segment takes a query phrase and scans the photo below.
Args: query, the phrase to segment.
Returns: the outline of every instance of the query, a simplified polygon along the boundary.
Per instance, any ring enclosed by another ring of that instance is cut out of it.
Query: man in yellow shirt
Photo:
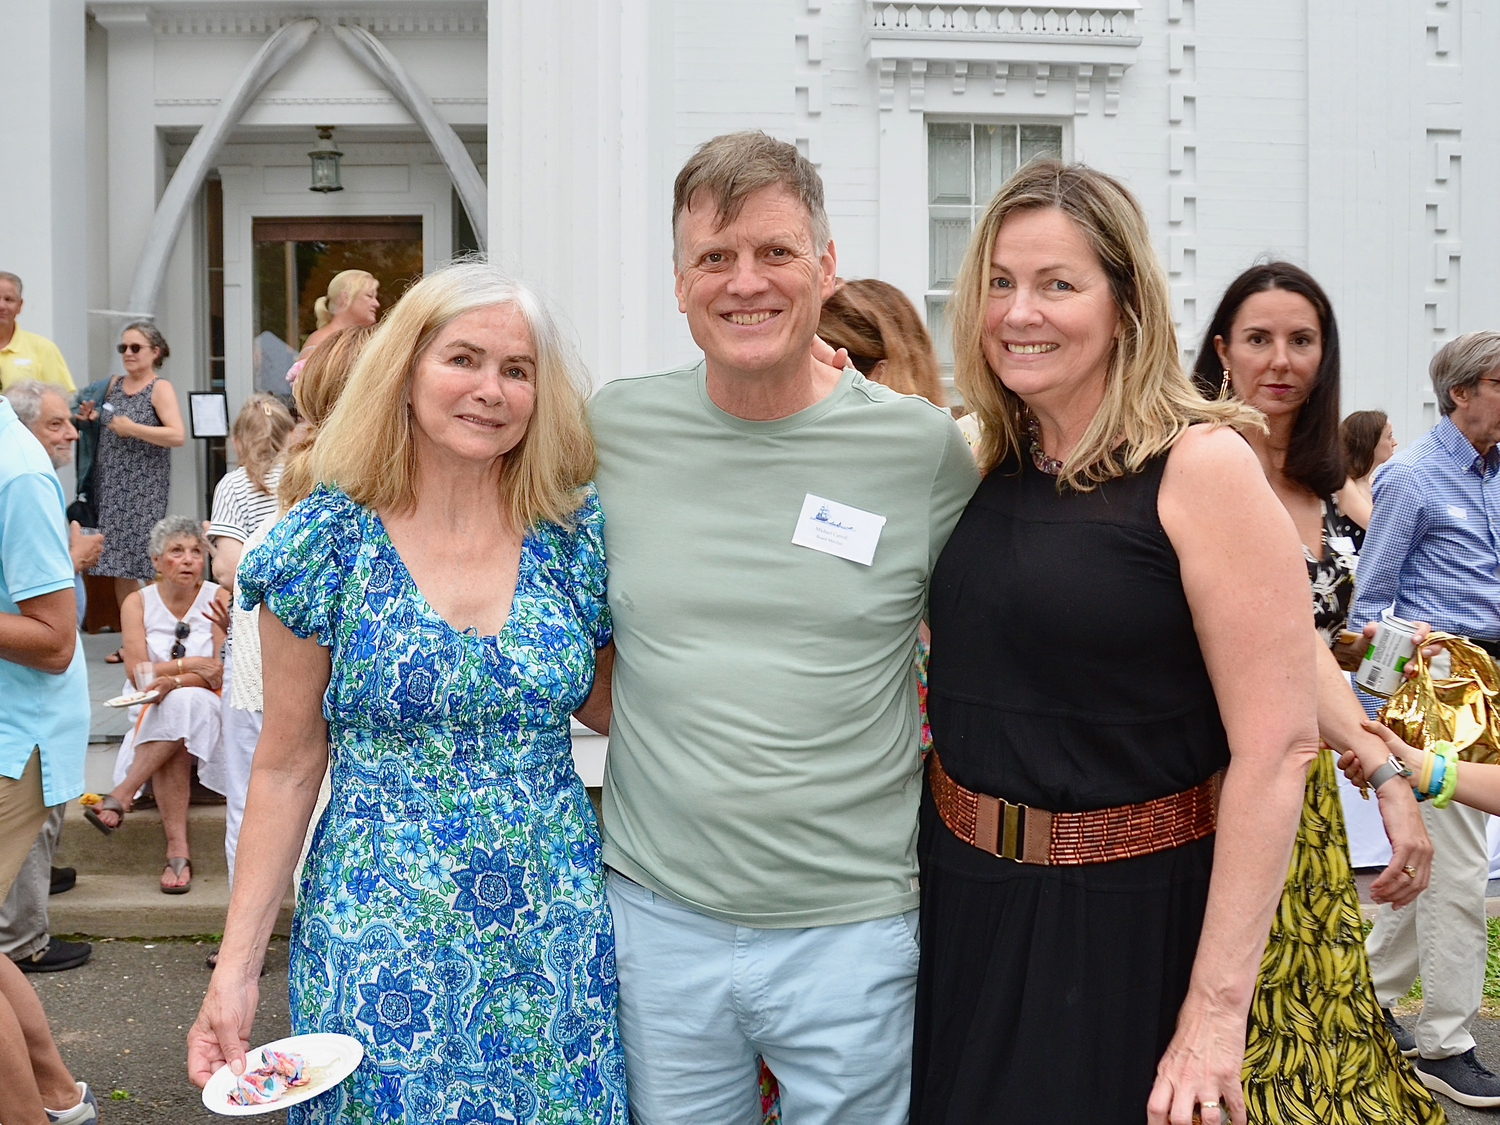
[[[13,273],[0,271],[0,392],[19,381],[33,379],[57,385],[71,395],[76,389],[68,368],[57,346],[49,339],[26,331],[15,323],[23,304],[21,279]]]

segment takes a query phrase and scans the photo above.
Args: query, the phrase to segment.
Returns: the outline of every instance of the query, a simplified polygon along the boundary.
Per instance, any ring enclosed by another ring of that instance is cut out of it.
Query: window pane
[[[951,218],[933,215],[930,222],[930,287],[937,289],[950,288],[955,278],[968,240],[971,224],[969,217]]]
[[[1023,163],[1038,156],[1062,157],[1062,127],[1055,125],[1020,125],[1020,161]]]
[[[1001,159],[1001,184],[1013,174],[1019,165],[1017,158],[1017,125],[1006,125],[1001,128],[1002,142],[999,148]]]
[[[970,127],[965,124],[934,124],[929,124],[929,202],[933,204],[967,204],[971,203],[970,188]]]
[[[975,125],[975,204],[982,208],[1016,169],[1016,125],[984,125]]]
[[[949,298],[945,296],[928,296],[927,301],[927,327],[936,354],[944,373],[950,377],[953,364],[952,342],[946,314],[946,306]]]

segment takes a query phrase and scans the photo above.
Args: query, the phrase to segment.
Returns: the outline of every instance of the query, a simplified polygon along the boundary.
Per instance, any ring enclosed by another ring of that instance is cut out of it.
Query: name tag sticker
[[[805,497],[792,539],[793,544],[846,559],[867,566],[871,565],[886,517],[820,497],[810,493]]]
[[[1457,506],[1448,506],[1448,512],[1451,517],[1457,519],[1466,519],[1467,513],[1465,508]]]
[[[18,356],[12,361],[17,365],[30,365],[32,361],[31,357]]]

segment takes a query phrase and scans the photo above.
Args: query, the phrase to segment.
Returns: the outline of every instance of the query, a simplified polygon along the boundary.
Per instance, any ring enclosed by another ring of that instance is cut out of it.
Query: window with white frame
[[[928,248],[929,270],[926,305],[927,323],[942,366],[944,382],[951,387],[953,360],[945,309],[972,229],[997,189],[1025,162],[1040,155],[1064,156],[1062,124],[1041,122],[929,122],[928,127]]]

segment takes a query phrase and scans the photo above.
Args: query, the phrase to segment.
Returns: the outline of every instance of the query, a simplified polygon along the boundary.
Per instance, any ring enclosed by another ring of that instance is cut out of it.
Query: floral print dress
[[[604,894],[597,829],[588,797],[572,765],[569,722],[593,683],[595,649],[610,640],[601,513],[591,487],[570,529],[543,522],[526,533],[511,614],[499,635],[482,637],[450,628],[420,594],[376,515],[337,491],[321,487],[289,513],[240,567],[237,583],[246,608],[262,603],[299,636],[314,636],[331,651],[331,674],[323,705],[328,724],[332,798],[311,843],[292,932],[290,994],[293,1030],[343,1032],[363,1041],[365,1061],[340,1088],[287,1111],[289,1122],[497,1122],[626,1124],[625,1068],[617,1031],[613,933]]]

